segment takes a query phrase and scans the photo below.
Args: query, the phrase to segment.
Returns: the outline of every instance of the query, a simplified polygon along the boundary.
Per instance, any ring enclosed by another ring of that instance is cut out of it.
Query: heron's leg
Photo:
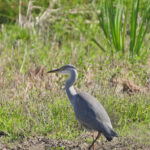
[[[89,150],[91,150],[91,148],[92,148],[94,144],[101,135],[101,132],[98,132],[98,134],[96,138],[95,137],[95,141],[94,139],[92,143],[89,147]]]
[[[93,150],[95,150],[95,142],[93,145]],[[95,139],[94,132],[93,133],[93,142],[94,140]]]

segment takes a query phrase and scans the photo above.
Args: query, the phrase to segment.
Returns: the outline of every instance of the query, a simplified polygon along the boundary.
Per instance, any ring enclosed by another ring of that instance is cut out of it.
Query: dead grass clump
[[[58,76],[57,78],[56,74],[51,74],[50,77],[47,73],[47,69],[46,71],[45,67],[41,66],[33,66],[35,67],[31,67],[28,71],[27,76],[27,91],[34,87],[37,87],[41,89],[52,90],[52,89],[54,90],[58,90],[58,84],[55,82],[58,80]]]
[[[125,92],[129,94],[130,95],[137,93],[135,92],[139,92],[145,94],[146,94],[146,93],[148,89],[145,87],[144,87],[137,85],[131,81],[131,80],[118,77],[115,75],[111,77],[110,81],[111,85],[115,87],[115,89],[116,93]]]

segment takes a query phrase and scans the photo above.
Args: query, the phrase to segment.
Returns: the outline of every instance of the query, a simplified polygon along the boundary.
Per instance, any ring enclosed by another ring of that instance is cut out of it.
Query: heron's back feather
[[[75,97],[74,112],[75,110],[76,117],[82,125],[89,129],[98,131],[102,132],[107,139],[110,140],[115,136],[117,135],[115,134],[114,133],[113,128],[109,117],[103,106],[102,106],[98,100],[92,96],[87,93],[81,92],[83,93],[78,93]]]

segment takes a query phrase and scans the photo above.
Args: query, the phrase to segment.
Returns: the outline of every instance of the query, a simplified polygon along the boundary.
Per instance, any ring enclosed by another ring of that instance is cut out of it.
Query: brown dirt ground
[[[5,144],[1,144],[0,142],[0,150],[65,150],[87,150],[89,146],[90,145],[84,142],[65,140],[56,140],[47,138],[35,137],[33,138],[29,138],[25,141],[19,142],[21,143]],[[125,138],[115,138],[113,141],[109,142],[105,141],[102,142],[98,141],[95,145],[95,150],[150,150],[150,145],[147,145],[141,144],[132,140],[133,139]]]

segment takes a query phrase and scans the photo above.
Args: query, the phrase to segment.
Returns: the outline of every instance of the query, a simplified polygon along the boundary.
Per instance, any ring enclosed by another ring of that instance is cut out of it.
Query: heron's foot
[[[93,147],[93,150],[96,150],[95,149],[93,145],[93,143],[89,146],[89,150],[92,150],[92,147]]]
[[[89,150],[91,150],[93,146],[93,149],[94,150],[95,149],[94,145],[97,140],[101,135],[101,131],[100,133],[99,131],[97,137],[93,140],[92,144],[89,146]]]

